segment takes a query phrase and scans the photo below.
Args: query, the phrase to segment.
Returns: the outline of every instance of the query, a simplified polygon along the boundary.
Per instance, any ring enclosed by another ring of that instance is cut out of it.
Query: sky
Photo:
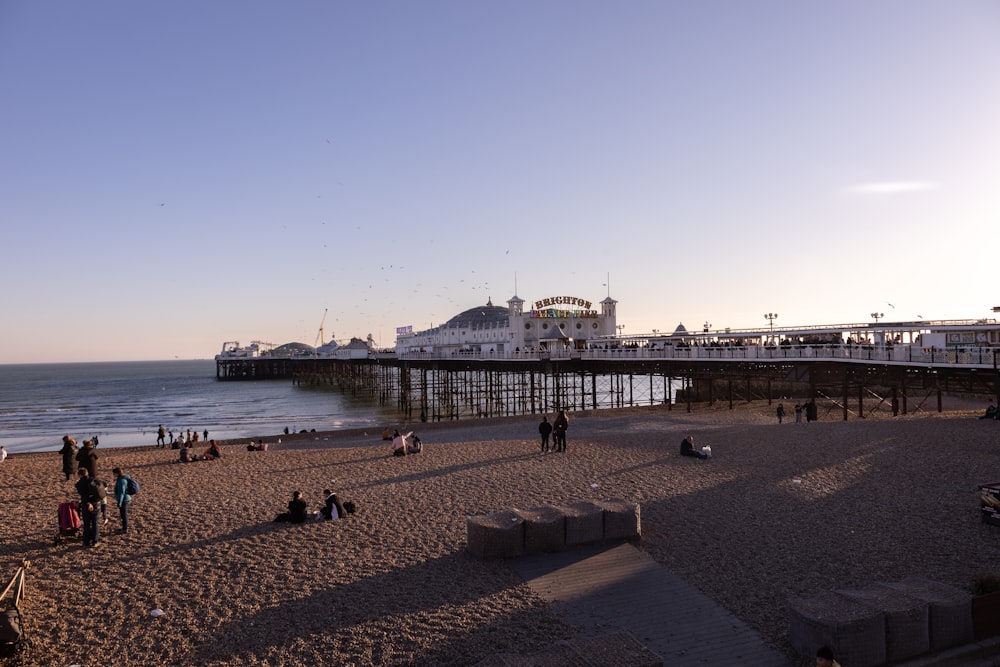
[[[980,1],[631,0],[620,4],[587,0],[366,2],[233,0],[150,2],[0,0],[0,281],[0,363],[212,358],[227,340],[307,343],[371,335],[384,348],[394,344],[396,327],[428,328],[484,303],[568,295],[597,303],[611,295],[625,335],[661,330],[767,327],[766,313],[778,313],[775,327],[893,320],[995,318],[1000,212],[1000,2]]]

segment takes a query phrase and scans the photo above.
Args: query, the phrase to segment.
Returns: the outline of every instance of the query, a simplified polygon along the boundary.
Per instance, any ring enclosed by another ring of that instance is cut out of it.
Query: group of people
[[[180,432],[176,440],[172,429],[167,429],[161,423],[157,430],[156,446],[162,448],[166,448],[168,444],[173,449],[180,449],[186,444],[195,444],[199,442],[199,438],[204,442],[209,440],[209,432],[207,428],[200,434],[196,431],[193,432],[189,429]]]
[[[192,445],[198,441],[191,443],[185,442],[181,444],[179,455],[179,462],[184,463],[198,461],[208,461],[217,460],[222,457],[222,450],[220,445],[213,439],[209,441],[209,447],[200,455],[193,453],[193,449]]]
[[[76,440],[68,435],[62,438],[63,445],[60,451],[62,459],[62,469],[67,482],[75,471],[77,478],[75,488],[80,498],[79,504],[83,526],[83,541],[85,546],[92,547],[99,544],[100,525],[108,524],[108,495],[112,496],[119,511],[121,522],[120,533],[129,533],[129,507],[133,497],[128,493],[130,476],[124,473],[122,467],[116,467],[112,470],[115,480],[112,487],[99,478],[97,463],[99,458],[96,449],[99,442],[97,437],[83,441],[83,447],[78,448]]]
[[[564,410],[559,410],[552,423],[548,421],[547,416],[543,416],[543,421],[538,425],[538,430],[541,437],[541,451],[543,454],[551,451],[562,452],[566,452],[566,434],[568,430],[568,417]],[[552,444],[550,449],[550,434],[552,439]]]
[[[323,489],[324,505],[318,512],[312,513],[315,518],[325,520],[336,520],[344,517],[354,506],[349,502],[342,504],[337,494],[330,489]],[[287,511],[279,514],[276,518],[275,522],[287,522],[295,524],[304,523],[310,516],[306,502],[301,491],[296,490],[288,504]]]

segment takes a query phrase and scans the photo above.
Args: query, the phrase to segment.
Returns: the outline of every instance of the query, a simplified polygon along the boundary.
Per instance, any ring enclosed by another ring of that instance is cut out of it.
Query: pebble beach
[[[576,634],[503,561],[481,562],[465,553],[466,516],[590,499],[619,498],[640,504],[642,537],[639,548],[754,628],[767,643],[797,660],[788,645],[787,597],[919,576],[966,588],[981,574],[1000,574],[1000,528],[981,522],[977,485],[1000,480],[1000,423],[979,419],[980,407],[892,417],[882,413],[846,421],[827,411],[814,423],[795,423],[788,401],[785,423],[778,425],[773,404],[685,408],[680,405],[570,413],[567,453],[540,453],[535,416],[386,427],[420,433],[423,453],[395,458],[380,433],[360,430],[260,437],[271,445],[268,452],[248,452],[244,440],[224,443],[222,460],[178,464],[177,451],[152,447],[98,448],[100,472],[110,482],[112,467],[121,466],[142,484],[131,511],[133,527],[127,535],[112,534],[120,521],[113,505],[98,547],[88,549],[73,535],[56,543],[58,503],[75,497],[72,480],[65,483],[56,442],[51,452],[16,455],[0,465],[0,493],[5,519],[0,527],[0,576],[7,580],[24,559],[30,561],[22,610],[30,646],[25,665],[81,665],[473,665],[497,653],[530,654]],[[291,525],[272,521],[299,489],[313,511],[321,509],[324,487],[357,504],[358,512],[341,520]],[[679,457],[679,441],[689,433],[714,453],[707,461]]]

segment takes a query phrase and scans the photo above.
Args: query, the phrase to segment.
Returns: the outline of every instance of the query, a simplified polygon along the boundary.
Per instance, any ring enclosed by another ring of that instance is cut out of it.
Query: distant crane
[[[324,309],[324,313],[319,328],[316,341],[314,344],[314,347],[318,347],[324,345],[324,328],[325,320],[329,309]]]

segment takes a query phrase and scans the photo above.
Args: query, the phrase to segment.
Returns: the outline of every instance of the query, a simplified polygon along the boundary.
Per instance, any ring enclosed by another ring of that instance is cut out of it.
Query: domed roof
[[[271,353],[275,356],[295,356],[308,354],[312,354],[315,350],[311,345],[299,342],[291,342],[282,345],[274,349]]]
[[[477,327],[497,325],[506,326],[509,322],[509,312],[506,307],[494,306],[490,300],[486,305],[469,309],[454,316],[445,323],[443,327]]]

